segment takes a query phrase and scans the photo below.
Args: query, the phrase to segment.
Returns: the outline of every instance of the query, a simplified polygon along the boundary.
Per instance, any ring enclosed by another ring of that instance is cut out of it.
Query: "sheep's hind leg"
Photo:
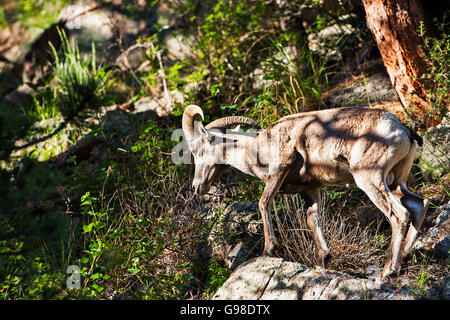
[[[392,193],[403,206],[408,210],[411,215],[411,220],[406,237],[402,245],[401,256],[404,257],[410,254],[412,250],[412,247],[422,224],[429,204],[429,200],[419,196],[408,190],[406,183],[409,174],[416,154],[417,145],[414,143],[411,147],[407,155],[395,165],[390,173],[393,177]]]
[[[399,273],[401,265],[401,244],[402,246],[404,232],[406,228],[409,215],[408,211],[395,196],[394,196],[386,185],[383,177],[372,172],[367,172],[361,171],[356,174],[354,174],[355,182],[368,196],[373,203],[383,212],[390,223],[392,228],[392,234],[388,257],[381,275],[383,279],[395,272]]]
[[[320,190],[321,189],[317,188],[310,191],[301,193],[307,207],[307,223],[311,230],[317,247],[319,252],[319,260],[321,264],[321,267],[326,268],[331,256],[330,256],[328,247],[322,233],[320,226],[319,219],[319,215],[321,208],[321,199]]]
[[[401,256],[403,258],[411,253],[413,245],[419,232],[427,211],[429,203],[429,200],[421,197],[408,190],[406,185],[403,181],[392,194],[394,195],[411,214],[411,221],[404,241],[402,245]]]

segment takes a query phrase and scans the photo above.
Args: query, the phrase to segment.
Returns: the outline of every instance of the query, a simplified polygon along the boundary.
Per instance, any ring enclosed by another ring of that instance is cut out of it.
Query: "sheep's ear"
[[[207,132],[203,125],[201,121],[195,121],[194,124],[194,129],[195,135],[201,135],[203,136],[208,133]]]
[[[201,123],[199,123],[198,126],[198,133],[202,135],[202,137],[206,138],[209,142],[212,142],[214,140],[214,136],[209,133]]]
[[[200,134],[205,137],[209,135],[209,134],[202,124],[199,124],[198,129]]]

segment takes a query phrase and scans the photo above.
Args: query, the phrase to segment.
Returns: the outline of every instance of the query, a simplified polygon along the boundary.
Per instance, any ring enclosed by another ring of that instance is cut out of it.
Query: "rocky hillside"
[[[13,1],[0,10],[0,298],[14,299],[448,299],[450,172],[448,116],[437,126],[418,131],[424,139],[408,182],[410,189],[432,201],[412,256],[403,265],[400,275],[379,286],[371,280],[386,258],[390,237],[390,225],[359,188],[324,188],[321,220],[332,257],[328,271],[317,269],[317,250],[308,229],[303,199],[298,196],[276,196],[273,207],[275,231],[280,243],[273,258],[261,257],[263,238],[258,201],[263,187],[260,181],[230,168],[206,196],[195,196],[192,189],[193,163],[174,163],[183,108],[192,103],[202,106],[206,122],[227,115],[246,115],[265,127],[287,114],[342,106],[375,107],[389,110],[413,127],[416,119],[404,112],[365,20],[364,8],[359,1],[347,0],[338,5],[333,1],[195,1],[56,0],[47,2]],[[78,270],[79,278],[66,270]]]

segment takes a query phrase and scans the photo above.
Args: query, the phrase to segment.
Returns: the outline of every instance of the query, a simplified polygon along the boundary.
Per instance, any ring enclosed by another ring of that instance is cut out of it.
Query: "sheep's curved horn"
[[[206,126],[205,125],[205,129],[218,128],[230,128],[231,126],[236,124],[249,125],[256,129],[260,130],[261,128],[258,123],[254,120],[246,117],[238,116],[228,116],[230,117],[226,117],[218,119],[210,123]]]
[[[200,115],[203,121],[204,115],[202,110],[199,106],[195,105],[189,105],[184,111],[182,121],[182,127],[185,138],[188,143],[192,141],[194,137],[194,120],[196,115]]]

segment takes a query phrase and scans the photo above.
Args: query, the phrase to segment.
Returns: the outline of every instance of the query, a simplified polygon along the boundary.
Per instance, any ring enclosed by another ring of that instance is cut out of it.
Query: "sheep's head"
[[[208,192],[213,182],[218,179],[226,166],[221,161],[221,154],[223,146],[219,141],[224,138],[214,135],[211,129],[216,128],[228,128],[235,124],[247,124],[260,129],[259,125],[254,120],[243,117],[227,117],[216,120],[204,127],[200,121],[194,121],[196,116],[200,115],[203,121],[204,116],[201,108],[195,105],[190,105],[185,110],[183,115],[182,124],[183,132],[189,149],[194,156],[195,170],[193,185],[196,194],[204,194]]]

